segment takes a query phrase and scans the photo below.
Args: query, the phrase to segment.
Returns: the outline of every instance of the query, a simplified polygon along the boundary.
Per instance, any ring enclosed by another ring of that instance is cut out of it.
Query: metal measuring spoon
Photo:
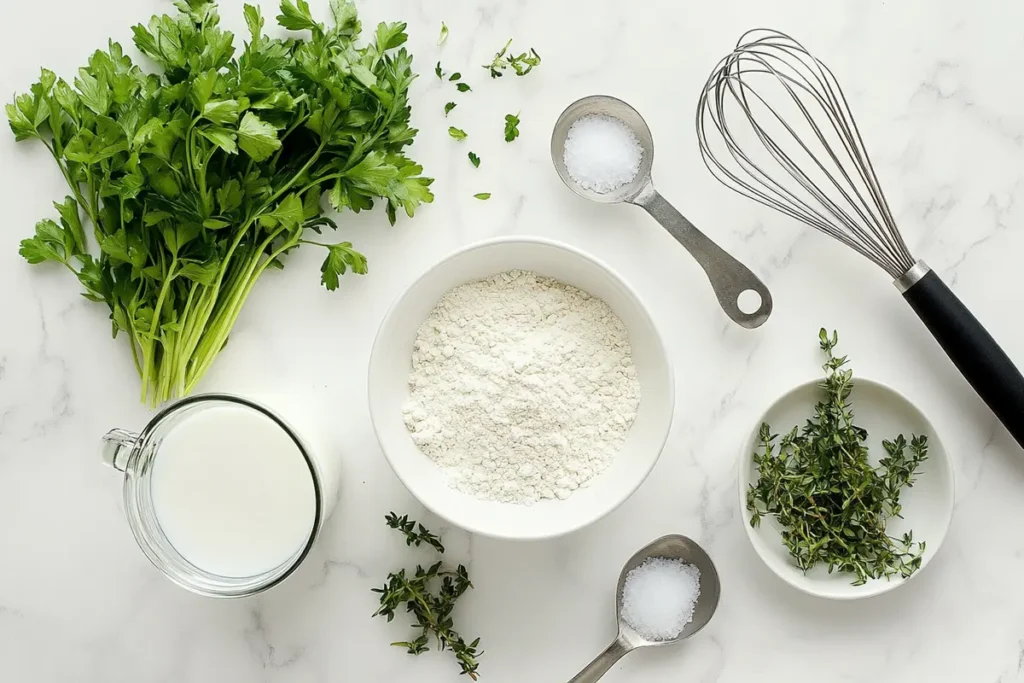
[[[716,569],[711,559],[701,547],[689,538],[679,535],[669,535],[658,539],[636,553],[626,564],[621,572],[617,587],[616,610],[618,621],[618,634],[615,641],[600,655],[568,683],[596,683],[622,657],[637,648],[675,644],[697,633],[710,621],[717,607],[720,595],[720,583]],[[696,566],[700,573],[700,591],[691,621],[684,628],[678,637],[669,640],[657,641],[648,640],[636,632],[622,617],[623,591],[628,573],[650,558],[662,558],[677,560]]]
[[[772,310],[772,297],[764,283],[745,266],[721,248],[699,230],[654,189],[651,174],[653,164],[654,144],[650,129],[638,112],[625,102],[611,96],[590,96],[574,102],[561,115],[555,125],[551,141],[551,155],[556,169],[563,182],[578,195],[602,203],[626,202],[642,207],[687,249],[706,273],[725,313],[736,323],[746,328],[757,328],[767,320]],[[569,174],[564,163],[564,145],[570,127],[581,117],[594,114],[609,116],[620,120],[632,129],[643,149],[641,165],[633,181],[611,192],[599,193],[582,187]],[[741,294],[752,290],[759,298],[759,305],[753,313],[745,313],[739,306],[738,300]]]

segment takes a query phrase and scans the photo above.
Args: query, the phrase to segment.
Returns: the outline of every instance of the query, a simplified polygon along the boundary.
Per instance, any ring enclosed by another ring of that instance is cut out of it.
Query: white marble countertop
[[[694,102],[710,68],[745,29],[765,24],[795,34],[829,62],[844,84],[906,240],[954,288],[1019,364],[1024,363],[1024,294],[1019,267],[1024,242],[1024,94],[1018,86],[1024,54],[1024,4],[1005,0],[842,0],[728,0],[715,3],[515,0],[386,1],[359,3],[364,23],[406,19],[422,78],[415,87],[414,122],[422,129],[413,153],[436,179],[437,202],[391,229],[381,212],[342,217],[342,231],[370,260],[371,276],[345,278],[335,294],[318,286],[318,254],[297,252],[284,271],[263,278],[240,317],[230,344],[201,388],[205,390],[285,390],[305,398],[345,455],[342,500],[308,563],[284,585],[254,600],[217,601],[195,597],[168,583],[138,551],[122,515],[119,478],[98,461],[98,438],[110,427],[140,428],[147,418],[127,349],[111,340],[105,310],[79,296],[76,283],[56,268],[27,266],[16,247],[65,189],[44,150],[0,133],[0,293],[0,680],[37,683],[455,681],[459,672],[447,654],[412,658],[387,644],[407,635],[401,624],[369,619],[376,605],[370,589],[414,558],[382,522],[387,510],[405,511],[442,530],[452,558],[467,563],[477,588],[458,607],[463,630],[483,638],[482,679],[491,683],[567,681],[613,638],[613,585],[624,559],[653,537],[673,531],[691,535],[708,549],[722,573],[723,599],[712,625],[682,648],[634,653],[606,676],[610,682],[1024,681],[1024,533],[1024,455],[955,371],[881,272],[838,245],[729,193],[709,176],[699,159],[692,125]],[[388,305],[423,269],[462,244],[505,234],[537,234],[570,242],[604,259],[630,281],[649,306],[674,355],[678,398],[672,436],[652,477],[623,507],[586,530],[558,540],[520,545],[469,536],[424,513],[391,472],[375,441],[367,412],[365,371],[374,333]],[[835,604],[800,595],[769,573],[747,544],[736,502],[735,464],[742,442],[771,398],[817,373],[816,330],[836,326],[859,374],[887,382],[911,397],[941,429],[957,469],[957,508],[943,550],[919,578],[889,595],[855,604]],[[656,183],[687,216],[763,277],[775,296],[774,318],[757,332],[737,328],[722,315],[699,267],[638,209],[589,204],[565,191],[551,168],[547,149],[551,124],[568,101],[597,91],[619,95],[644,113],[657,139]],[[0,10],[0,93],[22,92],[44,64],[66,78],[109,36],[130,44],[130,25],[171,4],[165,0],[5,2]],[[441,108],[451,98],[430,72],[439,57],[475,85],[456,109],[484,163],[476,171],[446,133]],[[540,51],[545,63],[530,77],[491,82],[480,67],[509,36]],[[522,111],[522,138],[510,146],[500,138],[503,115]],[[223,0],[225,23],[241,29],[241,0]],[[445,48],[434,45],[442,18],[452,30]],[[495,193],[488,203],[471,198],[481,190]]]

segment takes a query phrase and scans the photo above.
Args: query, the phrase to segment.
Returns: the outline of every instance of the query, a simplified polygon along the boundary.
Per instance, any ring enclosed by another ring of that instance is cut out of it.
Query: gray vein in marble
[[[320,575],[317,579],[309,584],[310,589],[320,588],[326,585],[335,571],[342,570],[350,570],[360,579],[370,579],[369,574],[355,563],[348,561],[332,560],[328,559],[322,563]]]
[[[933,69],[929,77],[924,80],[910,100],[911,104],[922,99],[931,99],[937,104],[947,104],[953,106],[960,115],[978,124],[991,133],[1019,147],[1024,145],[1024,132],[1009,123],[1004,116],[994,113],[975,100],[971,91],[962,83],[959,73],[959,65],[946,61],[939,61]]]
[[[520,217],[522,213],[526,198],[523,193],[518,193],[514,200],[506,222],[505,221],[507,227],[503,229],[503,232],[507,232],[513,230],[519,222]]]
[[[250,650],[260,663],[263,669],[281,669],[290,667],[300,660],[305,651],[303,647],[295,648],[283,657],[271,642],[270,634],[263,617],[262,608],[255,608],[250,613],[251,626],[245,629],[245,639]]]
[[[943,269],[942,273],[948,273],[950,287],[956,286],[959,276],[958,269],[972,256],[974,252],[1009,229],[1010,221],[1006,220],[1013,207],[1015,193],[1010,193],[1007,206],[1001,206],[995,195],[990,195],[985,204],[985,208],[990,210],[993,215],[994,225],[992,230],[969,243],[963,250],[958,258],[950,265]],[[1015,188],[1020,187],[1018,182]]]
[[[72,417],[74,413],[71,403],[67,362],[64,358],[55,354],[51,351],[52,345],[49,329],[42,301],[38,296],[34,295],[38,311],[40,323],[40,331],[42,338],[39,348],[39,361],[44,367],[52,364],[59,367],[60,378],[56,396],[51,403],[51,409],[47,418],[35,421],[32,426],[32,434],[21,439],[24,443],[32,437],[45,435],[68,418]]]
[[[725,650],[720,640],[717,636],[708,634],[707,639],[714,647],[715,652],[714,663],[711,670],[702,675],[700,679],[700,683],[718,683],[725,668]]]

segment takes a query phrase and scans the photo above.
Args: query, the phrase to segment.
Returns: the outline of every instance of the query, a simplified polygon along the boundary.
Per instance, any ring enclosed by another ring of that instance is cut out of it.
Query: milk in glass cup
[[[138,545],[154,565],[176,584],[196,593],[212,597],[246,597],[268,589],[286,579],[308,555],[334,505],[338,484],[335,463],[320,462],[296,431],[272,410],[254,401],[227,394],[204,394],[182,399],[159,412],[139,434],[115,428],[104,437],[104,460],[124,474],[123,496],[127,518]]]

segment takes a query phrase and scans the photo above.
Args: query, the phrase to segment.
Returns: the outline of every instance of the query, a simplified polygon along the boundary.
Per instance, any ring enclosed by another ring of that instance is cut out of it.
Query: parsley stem
[[[272,167],[275,169],[281,155],[285,148],[283,144],[290,134],[296,130],[300,126],[304,124],[309,118],[311,114],[307,113],[303,116],[298,118],[294,124],[285,131],[279,138],[282,143],[282,145],[273,156],[270,163]]]
[[[252,287],[265,269],[273,260],[298,243],[298,238],[287,239],[282,246],[261,262],[259,257],[287,228],[281,227],[270,235],[254,252],[256,256],[251,259],[248,267],[235,283],[226,292],[228,299],[207,330],[207,336],[199,346],[196,356],[197,365],[186,385],[186,390],[191,391],[197,381],[206,372],[216,355],[227,340],[228,335]]]
[[[322,141],[305,165],[283,186],[265,203],[263,209],[266,209],[291,188],[313,165],[326,147],[326,141]]]
[[[44,141],[44,144],[53,156],[70,190],[73,194],[78,204],[84,211],[98,233],[98,221],[96,217],[95,211],[86,201],[82,194],[78,183],[73,182],[68,171],[55,148],[48,143]],[[85,251],[84,243],[79,246]]]
[[[163,281],[154,310],[146,346],[143,353],[143,358],[145,362],[145,366],[142,378],[142,399],[145,403],[150,392],[149,379],[151,367],[155,369],[155,348],[154,344],[157,329],[160,323],[162,309],[169,289],[176,275],[175,271],[177,264],[177,255],[173,255],[167,277]],[[162,398],[157,390],[152,399],[152,404],[156,405]]]

